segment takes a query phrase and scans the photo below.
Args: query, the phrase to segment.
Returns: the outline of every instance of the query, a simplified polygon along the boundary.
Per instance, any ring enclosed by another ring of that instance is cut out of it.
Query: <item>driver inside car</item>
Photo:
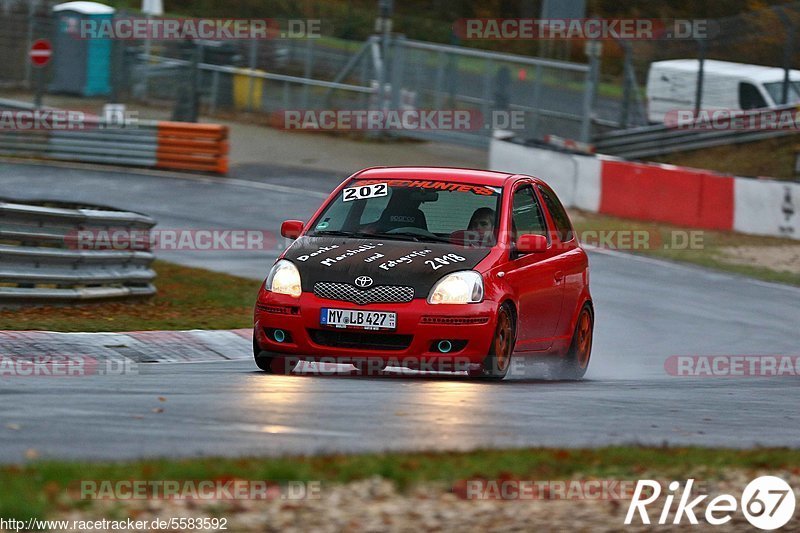
[[[483,246],[492,245],[494,241],[495,210],[487,207],[482,207],[475,210],[470,219],[465,237],[467,244],[475,244]]]

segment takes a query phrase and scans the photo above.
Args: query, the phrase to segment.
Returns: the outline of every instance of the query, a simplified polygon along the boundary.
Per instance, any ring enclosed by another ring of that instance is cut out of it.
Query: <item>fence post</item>
[[[486,60],[484,66],[483,89],[483,102],[482,106],[483,122],[484,127],[492,124],[491,112],[493,107],[492,94],[492,80],[493,82],[492,70],[495,63],[491,60]],[[485,128],[489,135],[491,135],[491,128]]]
[[[304,77],[307,79],[311,78],[313,66],[313,53],[314,40],[308,37],[306,40],[305,60],[304,69]],[[309,86],[308,84],[304,84],[302,92],[302,109],[308,109]]]
[[[391,78],[391,108],[397,110],[400,106],[400,94],[404,79],[405,53],[404,43],[405,37],[400,34],[392,39],[391,43],[393,51]]]
[[[543,80],[543,68],[541,64],[537,63],[534,68],[533,106],[535,110],[533,113],[533,118],[530,130],[531,137],[535,138],[538,132],[539,126],[541,106],[541,95]]]
[[[698,49],[698,58],[699,62],[698,75],[696,87],[695,106],[694,114],[695,118],[699,115],[700,110],[702,106],[702,99],[704,75],[704,67],[706,52],[706,42],[702,39],[697,39]]]
[[[784,26],[786,30],[786,40],[784,46],[783,62],[784,73],[784,77],[782,89],[782,100],[780,104],[787,104],[789,100],[790,73],[793,54],[795,50],[795,46],[796,26],[781,7],[776,7],[776,12]]]
[[[629,123],[631,92],[636,88],[632,86],[633,74],[632,57],[632,50],[630,42],[626,41],[620,41],[620,44],[623,49],[624,56],[623,61],[623,98],[619,123],[620,128],[627,128]]]
[[[213,115],[216,111],[217,107],[217,103],[219,88],[219,78],[220,72],[215,69],[212,73],[211,96],[211,101],[209,107],[209,114]]]
[[[248,62],[250,71],[248,79],[248,106],[251,111],[255,110],[254,99],[254,94],[255,79],[254,75],[257,64],[258,39],[251,39],[249,49],[249,62]]]
[[[435,80],[434,95],[434,109],[441,109],[443,97],[445,68],[446,56],[444,51],[439,51],[437,54],[437,68]]]
[[[589,57],[589,69],[584,90],[582,121],[580,135],[580,142],[591,142],[591,127],[594,103],[595,96],[599,77],[599,66],[600,56],[602,52],[602,44],[597,41],[588,41],[586,44],[586,53]]]

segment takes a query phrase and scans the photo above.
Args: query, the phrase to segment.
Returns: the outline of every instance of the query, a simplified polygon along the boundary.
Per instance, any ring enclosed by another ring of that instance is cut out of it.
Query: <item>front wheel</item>
[[[297,364],[296,360],[291,362],[289,358],[280,356],[271,356],[261,350],[254,333],[253,338],[253,351],[255,363],[262,371],[272,374],[290,374]]]
[[[501,380],[505,378],[508,372],[511,362],[516,336],[516,326],[513,313],[509,304],[504,304],[499,308],[497,318],[497,324],[489,353],[482,363],[479,376],[487,379],[496,380]]]

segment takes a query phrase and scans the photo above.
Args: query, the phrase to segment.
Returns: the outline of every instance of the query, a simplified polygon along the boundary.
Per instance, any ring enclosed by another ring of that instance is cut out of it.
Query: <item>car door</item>
[[[563,288],[563,303],[561,313],[561,318],[556,336],[572,335],[571,324],[582,294],[585,281],[585,273],[588,263],[585,253],[578,245],[577,239],[567,212],[555,193],[546,185],[538,184],[537,188],[550,219],[555,228],[553,237],[558,240],[560,253],[556,260],[557,272],[561,272]]]
[[[515,187],[512,197],[510,219],[512,242],[520,235],[530,233],[547,235],[549,244],[547,250],[542,253],[518,254],[512,244],[509,266],[505,279],[517,297],[518,307],[518,320],[516,350],[521,352],[546,350],[551,346],[560,318],[562,301],[563,285],[559,279],[558,252],[557,247],[553,246],[552,235],[548,228],[544,212],[531,183],[523,183]]]

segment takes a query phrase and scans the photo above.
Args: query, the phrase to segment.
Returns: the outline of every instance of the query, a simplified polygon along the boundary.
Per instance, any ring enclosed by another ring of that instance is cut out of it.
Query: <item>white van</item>
[[[704,65],[703,90],[700,110],[710,111],[717,110],[735,111],[762,108],[772,108],[782,104],[784,70],[779,68],[712,60],[705,60]],[[699,61],[694,58],[653,62],[650,67],[646,86],[648,120],[652,123],[664,123],[666,114],[695,109],[695,104]],[[787,103],[800,103],[800,70],[790,70],[790,84]]]

